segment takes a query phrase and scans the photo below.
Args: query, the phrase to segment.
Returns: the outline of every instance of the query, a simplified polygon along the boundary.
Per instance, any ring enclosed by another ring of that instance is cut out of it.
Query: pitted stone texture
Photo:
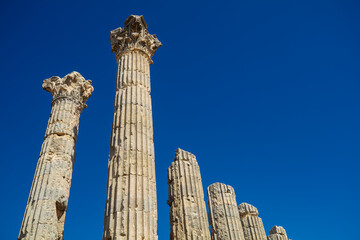
[[[242,217],[246,217],[247,215],[258,216],[259,214],[258,209],[252,205],[247,203],[244,203],[240,204],[238,208],[239,212]]]
[[[142,16],[136,16],[132,15],[126,20],[124,29],[119,28],[111,32],[112,51],[116,53],[118,67],[116,85],[116,93],[114,103],[114,116],[111,133],[107,188],[107,197],[105,209],[103,240],[157,240],[157,210],[155,164],[151,99],[150,94],[150,58],[160,44],[154,35],[150,35],[146,29],[146,24]]]
[[[220,183],[214,183],[208,187],[207,192],[208,196],[209,216],[210,223],[211,227],[211,236],[212,240],[244,240],[244,237],[239,214],[237,207],[235,191],[231,186]]]
[[[85,80],[78,72],[72,72],[63,78],[53,77],[44,81],[43,88],[53,94],[53,98],[52,109],[37,165],[35,174],[18,239],[26,240],[49,239],[62,239],[64,228],[64,224],[70,189],[73,165],[75,160],[75,145],[77,137],[80,113],[86,107],[85,103],[93,90],[90,80]]]
[[[238,208],[240,215],[243,230],[244,234],[245,240],[267,240],[266,235],[262,220],[262,219],[258,217],[259,213],[257,209],[257,208],[250,204],[246,203],[241,203]]]
[[[170,240],[210,240],[210,235],[203,190],[200,171],[195,155],[177,148],[174,163],[173,161],[168,169],[169,198],[168,203],[171,208],[170,211],[170,223],[171,225]]]
[[[285,229],[281,226],[274,226],[270,231],[270,235],[266,238],[269,240],[288,240],[288,239]]]

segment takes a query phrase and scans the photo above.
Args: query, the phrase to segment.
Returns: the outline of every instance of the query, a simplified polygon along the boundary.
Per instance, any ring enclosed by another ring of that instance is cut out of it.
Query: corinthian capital
[[[147,25],[143,17],[144,16],[130,15],[126,20],[124,24],[126,26],[123,28],[118,28],[112,31],[111,30],[110,39],[112,47],[112,52],[114,52],[117,56],[123,52],[135,50],[139,50],[143,52],[147,55],[150,60],[155,52],[162,44],[157,38],[155,34],[151,35],[147,30]]]
[[[43,85],[42,84],[43,89],[49,92],[53,95],[53,102],[61,98],[68,98],[80,104],[83,108],[87,108],[85,103],[90,96],[94,89],[91,84],[91,80],[87,80],[79,73],[75,71],[69,74],[62,78],[55,76],[44,80]]]

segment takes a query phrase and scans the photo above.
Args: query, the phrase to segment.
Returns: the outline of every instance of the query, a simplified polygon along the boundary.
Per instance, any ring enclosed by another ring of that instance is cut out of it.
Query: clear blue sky
[[[1,84],[0,92],[1,124],[0,179],[2,195],[0,199],[0,239],[15,239],[19,231],[51,107],[51,94],[41,89],[42,81],[52,76],[63,76],[74,70],[78,71],[87,79],[93,80],[94,92],[81,116],[76,158],[65,228],[65,239],[100,239],[102,235],[109,145],[112,118],[116,68],[115,56],[110,50],[109,32],[122,25],[130,14],[144,15],[151,33],[156,34],[163,45],[155,54],[151,68],[154,130],[158,201],[158,234],[160,240],[169,239],[169,208],[166,203],[168,191],[166,180],[167,168],[173,160],[176,148],[180,147],[195,154],[201,168],[204,188],[215,182],[222,182],[233,186],[236,192],[238,204],[245,201],[259,208],[267,233],[273,225],[283,225],[291,239],[298,240],[341,239],[358,240],[360,207],[359,174],[360,115],[359,111],[360,47],[360,2],[354,1],[186,1],[1,1],[0,6],[0,62]]]

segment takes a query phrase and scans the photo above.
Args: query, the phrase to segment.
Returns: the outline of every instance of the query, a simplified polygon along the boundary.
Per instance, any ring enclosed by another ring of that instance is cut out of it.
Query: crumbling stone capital
[[[147,25],[143,17],[144,16],[131,15],[126,19],[124,28],[119,27],[111,32],[110,37],[112,48],[111,50],[116,54],[117,58],[123,53],[126,52],[137,50],[146,54],[147,57],[150,64],[152,64],[151,58],[159,47],[162,46],[161,42],[158,40],[155,34],[151,35],[147,29]]]
[[[91,85],[91,80],[87,80],[79,73],[74,71],[62,78],[55,76],[44,80],[42,85],[43,89],[49,92],[53,95],[53,105],[58,99],[62,99],[66,98],[71,100],[79,104],[82,109],[87,107],[86,102],[91,95],[94,89]]]

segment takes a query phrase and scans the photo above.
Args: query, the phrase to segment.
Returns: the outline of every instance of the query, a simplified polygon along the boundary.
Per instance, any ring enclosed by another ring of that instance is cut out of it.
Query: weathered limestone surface
[[[209,216],[210,223],[211,227],[211,234],[212,240],[244,240],[243,231],[241,225],[240,216],[237,208],[236,197],[234,189],[230,186],[222,183],[214,183],[208,187],[207,192],[208,196]]]
[[[259,216],[258,218],[259,213],[257,209],[257,208],[250,204],[246,203],[241,203],[238,208],[240,215],[243,230],[244,234],[245,240],[267,240],[266,235],[262,220]]]
[[[266,238],[269,240],[288,240],[288,239],[285,229],[281,226],[274,226],[270,231],[270,235]]]
[[[80,114],[86,106],[85,102],[91,94],[93,90],[90,80],[85,80],[78,72],[73,72],[62,78],[58,77],[54,77],[44,80],[43,89],[52,93],[53,97],[52,108],[36,169],[18,239],[27,240],[34,239],[38,240],[57,239],[55,240],[63,239],[64,225],[70,189],[73,166],[75,159],[75,145],[78,133],[79,120]]]
[[[125,27],[112,30],[110,36],[112,50],[116,55],[118,65],[116,85],[116,93],[114,103],[114,116],[110,144],[110,152],[108,168],[107,197],[105,208],[103,240],[109,240],[139,240],[157,240],[157,208],[154,151],[152,113],[150,90],[150,69],[151,59],[157,48],[161,46],[155,35],[150,35],[147,30],[147,26],[142,16],[131,15],[125,22]]]
[[[168,203],[171,208],[170,211],[170,223],[171,225],[170,240],[210,240],[210,235],[203,190],[200,171],[195,155],[177,148],[174,161],[168,169],[169,198]]]

